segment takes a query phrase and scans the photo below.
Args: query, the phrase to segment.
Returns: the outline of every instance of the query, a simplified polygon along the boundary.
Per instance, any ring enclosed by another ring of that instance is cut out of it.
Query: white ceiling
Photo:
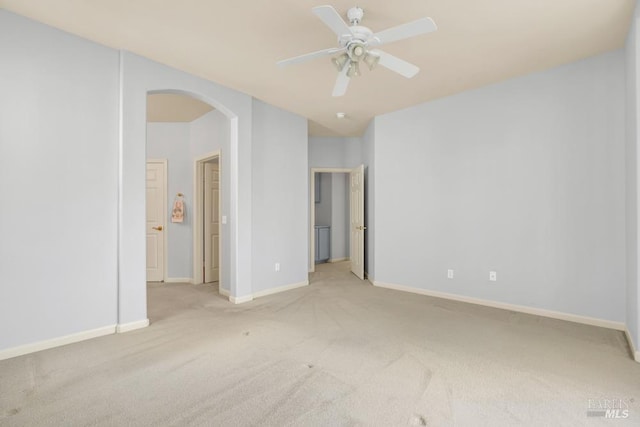
[[[191,97],[177,94],[151,94],[147,96],[147,122],[190,122],[198,118],[214,109],[210,105]]]
[[[427,16],[432,17],[439,28],[437,32],[386,45],[382,49],[422,67],[421,72],[411,80],[380,67],[352,80],[347,94],[340,98],[330,97],[337,72],[327,57],[280,70],[275,64],[279,60],[336,45],[336,36],[310,11],[313,6],[328,4],[328,0],[246,0],[242,1],[202,0],[165,1],[149,0],[0,0],[1,7],[115,48],[125,49],[230,87],[310,119],[310,133],[314,135],[360,135],[373,116],[573,61],[624,46],[635,0],[337,0],[330,3],[342,14],[357,3],[366,12],[362,24],[377,31]],[[347,113],[347,119],[338,120],[334,114],[339,111]]]

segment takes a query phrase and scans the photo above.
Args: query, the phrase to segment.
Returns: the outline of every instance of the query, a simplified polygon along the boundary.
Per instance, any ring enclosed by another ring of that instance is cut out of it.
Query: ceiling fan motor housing
[[[355,62],[359,62],[365,55],[367,51],[366,48],[366,44],[358,40],[352,40],[347,46],[347,52],[351,60]]]
[[[366,44],[373,36],[373,32],[369,28],[362,26],[356,26],[358,25],[349,27],[351,34],[344,34],[339,37],[338,41],[341,46],[346,46],[350,41],[354,40],[358,40]]]
[[[347,48],[347,52],[351,60],[358,62],[366,55],[368,42],[373,35],[373,33],[369,28],[362,26],[356,26],[349,27],[352,32],[351,34],[341,36],[339,40],[340,45]]]

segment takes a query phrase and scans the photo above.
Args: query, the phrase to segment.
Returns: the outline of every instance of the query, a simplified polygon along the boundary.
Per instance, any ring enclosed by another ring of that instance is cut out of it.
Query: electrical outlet
[[[489,274],[489,280],[492,281],[497,281],[497,272],[495,271],[490,271]]]
[[[275,263],[275,271],[278,272],[280,271],[280,263]]]
[[[454,275],[454,271],[452,269],[448,269],[447,272],[447,278],[449,279],[453,279]]]

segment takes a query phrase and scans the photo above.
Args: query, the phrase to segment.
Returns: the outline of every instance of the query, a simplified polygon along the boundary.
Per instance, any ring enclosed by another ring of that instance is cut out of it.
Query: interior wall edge
[[[124,333],[147,327],[150,323],[149,318],[140,320],[121,324],[116,325],[116,333]]]

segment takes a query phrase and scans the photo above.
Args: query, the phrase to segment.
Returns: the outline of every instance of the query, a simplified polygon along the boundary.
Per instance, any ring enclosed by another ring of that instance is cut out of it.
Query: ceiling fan
[[[338,47],[326,49],[283,60],[277,63],[280,67],[308,61],[319,57],[337,55],[332,60],[339,72],[332,94],[335,98],[345,94],[351,77],[355,77],[360,75],[359,63],[363,62],[372,70],[379,64],[407,78],[415,76],[419,72],[419,67],[380,50],[372,49],[384,44],[435,31],[437,27],[433,20],[427,17],[378,32],[374,34],[369,28],[359,25],[365,12],[359,7],[350,8],[347,14],[351,27],[346,23],[332,6],[326,5],[312,8],[313,13],[338,36]]]

